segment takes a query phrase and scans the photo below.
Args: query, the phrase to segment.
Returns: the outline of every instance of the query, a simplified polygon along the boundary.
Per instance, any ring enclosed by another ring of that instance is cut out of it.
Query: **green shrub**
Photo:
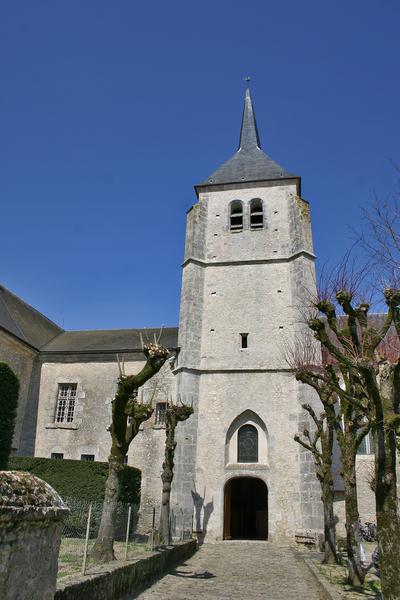
[[[62,498],[75,498],[93,502],[97,501],[101,502],[104,498],[105,484],[108,472],[108,463],[74,460],[28,457],[11,457],[8,463],[8,468],[13,470],[28,471],[47,482],[59,493]],[[119,501],[125,503],[138,504],[140,500],[140,491],[141,473],[138,469],[125,465],[121,477],[121,489]]]
[[[19,380],[8,364],[4,362],[0,362],[0,470],[5,469],[11,452],[17,409],[19,390]]]

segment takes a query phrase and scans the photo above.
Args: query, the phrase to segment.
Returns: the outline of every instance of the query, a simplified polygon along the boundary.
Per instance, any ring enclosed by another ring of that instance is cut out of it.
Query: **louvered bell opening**
[[[243,227],[243,211],[241,206],[237,206],[239,207],[232,207],[230,221],[230,231],[235,232],[242,231]]]
[[[250,218],[250,229],[252,230],[263,229],[264,224],[263,215],[263,209],[261,201],[253,201],[251,205]]]

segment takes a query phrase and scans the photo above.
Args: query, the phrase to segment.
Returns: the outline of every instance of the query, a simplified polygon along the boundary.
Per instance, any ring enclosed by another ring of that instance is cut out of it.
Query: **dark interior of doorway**
[[[267,540],[268,536],[268,492],[267,487],[263,481],[257,478],[249,477],[241,477],[230,480],[227,484],[225,490],[225,520],[224,535],[225,539]]]

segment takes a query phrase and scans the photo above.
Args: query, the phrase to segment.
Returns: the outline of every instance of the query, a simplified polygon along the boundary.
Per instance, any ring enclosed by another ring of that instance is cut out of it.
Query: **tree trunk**
[[[159,531],[160,543],[168,546],[171,542],[170,513],[170,501],[171,487],[173,478],[174,460],[174,456],[176,444],[175,439],[175,434],[176,422],[172,422],[170,415],[166,415],[166,434],[165,457],[162,467],[163,469],[161,478],[162,480],[162,499],[160,517]]]
[[[375,413],[375,490],[377,526],[382,595],[385,600],[398,600],[400,596],[400,571],[398,565],[400,553],[400,529],[397,494],[396,451],[396,431],[392,420],[398,416],[400,385],[400,371],[399,364],[392,364],[385,362],[379,365],[379,372],[377,380],[374,373],[366,372],[366,378],[373,402]]]
[[[126,376],[122,362],[122,368],[117,355],[120,373],[118,381],[116,394],[112,402],[112,419],[110,430],[112,442],[109,460],[109,471],[106,486],[101,520],[97,540],[90,555],[98,562],[107,562],[115,559],[113,548],[113,537],[119,494],[120,483],[119,479],[120,473],[124,466],[124,458],[134,437],[138,434],[141,423],[147,420],[153,413],[152,405],[137,401],[138,389],[142,386],[161,369],[168,355],[168,350],[156,343],[143,344],[143,350],[147,361],[139,373]]]
[[[327,427],[321,436],[321,441],[322,461],[321,465],[320,480],[322,491],[322,495],[324,515],[324,558],[322,562],[328,564],[339,564],[339,558],[336,545],[336,524],[333,505],[334,497],[334,489],[332,471],[332,459],[334,436],[334,430],[336,419],[335,411],[332,404],[325,401],[323,404],[325,411],[327,423]],[[322,398],[326,400],[325,393]]]
[[[341,456],[343,468],[345,507],[346,545],[348,561],[348,567],[347,582],[353,586],[362,586],[364,583],[365,573],[361,564],[360,546],[361,540],[360,530],[356,478],[356,449],[348,442],[344,439],[344,444],[341,444]]]
[[[333,504],[333,491],[330,477],[329,479],[324,481],[321,485],[322,489],[322,495],[324,518],[324,557],[322,562],[326,564],[338,564],[338,559],[336,547],[336,528]]]
[[[159,535],[160,544],[165,545],[170,545],[171,541],[170,514],[170,498],[171,484],[167,484],[164,480],[163,482],[162,501],[160,514]]]
[[[160,544],[170,545],[171,541],[170,514],[170,497],[174,471],[174,461],[175,449],[177,444],[175,440],[175,431],[178,423],[185,421],[193,414],[193,407],[181,403],[181,405],[168,405],[165,414],[166,431],[165,448],[165,459],[162,466],[162,498],[159,529]]]
[[[105,489],[105,495],[103,503],[102,514],[99,529],[98,536],[89,556],[98,562],[104,563],[115,560],[115,556],[113,547],[114,535],[114,526],[118,503],[120,487],[120,480],[119,476],[120,472],[123,467],[123,456],[119,457],[111,456],[109,460],[109,469]]]
[[[400,545],[400,528],[397,502],[396,475],[396,440],[394,431],[385,431],[383,423],[377,424],[376,433],[375,474],[376,484],[375,492],[377,521],[379,556],[379,563],[381,574],[382,595],[385,600],[398,600],[400,596],[400,571],[399,567]]]

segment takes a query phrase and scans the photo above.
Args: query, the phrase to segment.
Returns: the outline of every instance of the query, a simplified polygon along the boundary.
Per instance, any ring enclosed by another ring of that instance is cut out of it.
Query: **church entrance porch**
[[[225,484],[224,499],[224,539],[261,540],[268,540],[268,490],[266,484],[260,479],[252,477],[238,477],[230,480]]]

